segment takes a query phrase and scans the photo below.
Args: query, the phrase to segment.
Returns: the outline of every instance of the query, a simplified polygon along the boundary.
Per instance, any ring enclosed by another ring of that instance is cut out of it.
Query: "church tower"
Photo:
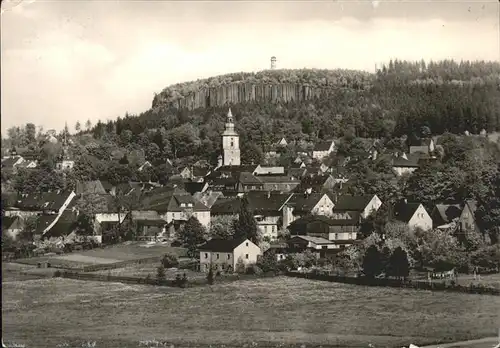
[[[225,129],[222,135],[223,161],[223,166],[240,166],[240,158],[239,137],[234,128],[234,122],[232,114],[230,109],[229,109],[225,126]]]

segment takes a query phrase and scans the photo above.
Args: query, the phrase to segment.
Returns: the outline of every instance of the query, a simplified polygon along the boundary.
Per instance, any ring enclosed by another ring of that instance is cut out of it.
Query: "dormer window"
[[[43,207],[46,208],[48,207],[49,203],[50,202],[45,202]]]
[[[194,205],[192,203],[188,203],[188,207],[192,207]]]
[[[184,207],[187,205],[185,203],[180,203],[182,204],[179,206]]]

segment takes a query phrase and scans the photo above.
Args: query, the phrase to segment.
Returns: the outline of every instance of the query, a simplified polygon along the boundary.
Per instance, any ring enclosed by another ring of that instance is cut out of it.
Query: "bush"
[[[236,264],[236,265],[235,269],[236,273],[242,274],[245,273],[246,269],[246,266],[242,258],[239,258]]]
[[[209,285],[212,285],[214,282],[214,275],[212,267],[210,267],[210,269],[207,275],[207,281]]]
[[[166,277],[165,270],[166,269],[162,266],[159,266],[157,269],[157,273],[156,277],[159,282],[164,281]]]
[[[246,274],[262,275],[263,271],[258,265],[254,264],[251,264],[246,270]]]
[[[168,253],[164,255],[161,262],[164,268],[168,269],[169,268],[178,267],[179,263],[178,258],[176,255],[169,253]]]
[[[61,272],[62,271],[58,270],[56,271],[55,271],[53,276],[56,277],[61,277]]]
[[[277,272],[278,270],[278,262],[276,257],[276,253],[272,250],[270,250],[263,255],[265,256],[260,257],[258,261],[257,262],[257,266],[264,272]]]

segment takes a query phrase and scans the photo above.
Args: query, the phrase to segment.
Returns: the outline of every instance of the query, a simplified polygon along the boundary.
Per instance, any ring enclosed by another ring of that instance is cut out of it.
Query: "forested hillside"
[[[152,108],[137,117],[129,115],[107,124],[98,123],[92,131],[97,139],[106,135],[118,138],[118,142],[132,147],[136,144],[149,144],[148,137],[158,146],[158,152],[167,157],[179,157],[197,155],[214,159],[219,148],[220,138],[227,109],[231,105],[241,137],[242,152],[255,151],[255,147],[265,152],[272,143],[283,136],[290,140],[314,141],[352,134],[359,137],[374,138],[390,138],[405,135],[414,140],[423,135],[422,128],[434,134],[451,133],[462,134],[466,131],[476,135],[483,129],[489,132],[500,131],[500,63],[492,62],[416,62],[392,61],[375,74],[343,70],[272,70],[255,73],[238,73],[174,85],[166,88],[154,98]]]

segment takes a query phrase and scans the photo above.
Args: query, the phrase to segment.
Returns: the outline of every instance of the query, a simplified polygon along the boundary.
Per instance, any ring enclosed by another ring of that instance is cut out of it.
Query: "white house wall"
[[[364,218],[366,218],[373,212],[379,211],[378,210],[382,204],[381,200],[375,195],[374,196],[372,199],[365,208],[365,209],[362,214],[363,219]]]
[[[432,220],[431,218],[425,209],[421,204],[417,209],[408,223],[408,226],[413,229],[420,228],[425,231],[432,229]]]

